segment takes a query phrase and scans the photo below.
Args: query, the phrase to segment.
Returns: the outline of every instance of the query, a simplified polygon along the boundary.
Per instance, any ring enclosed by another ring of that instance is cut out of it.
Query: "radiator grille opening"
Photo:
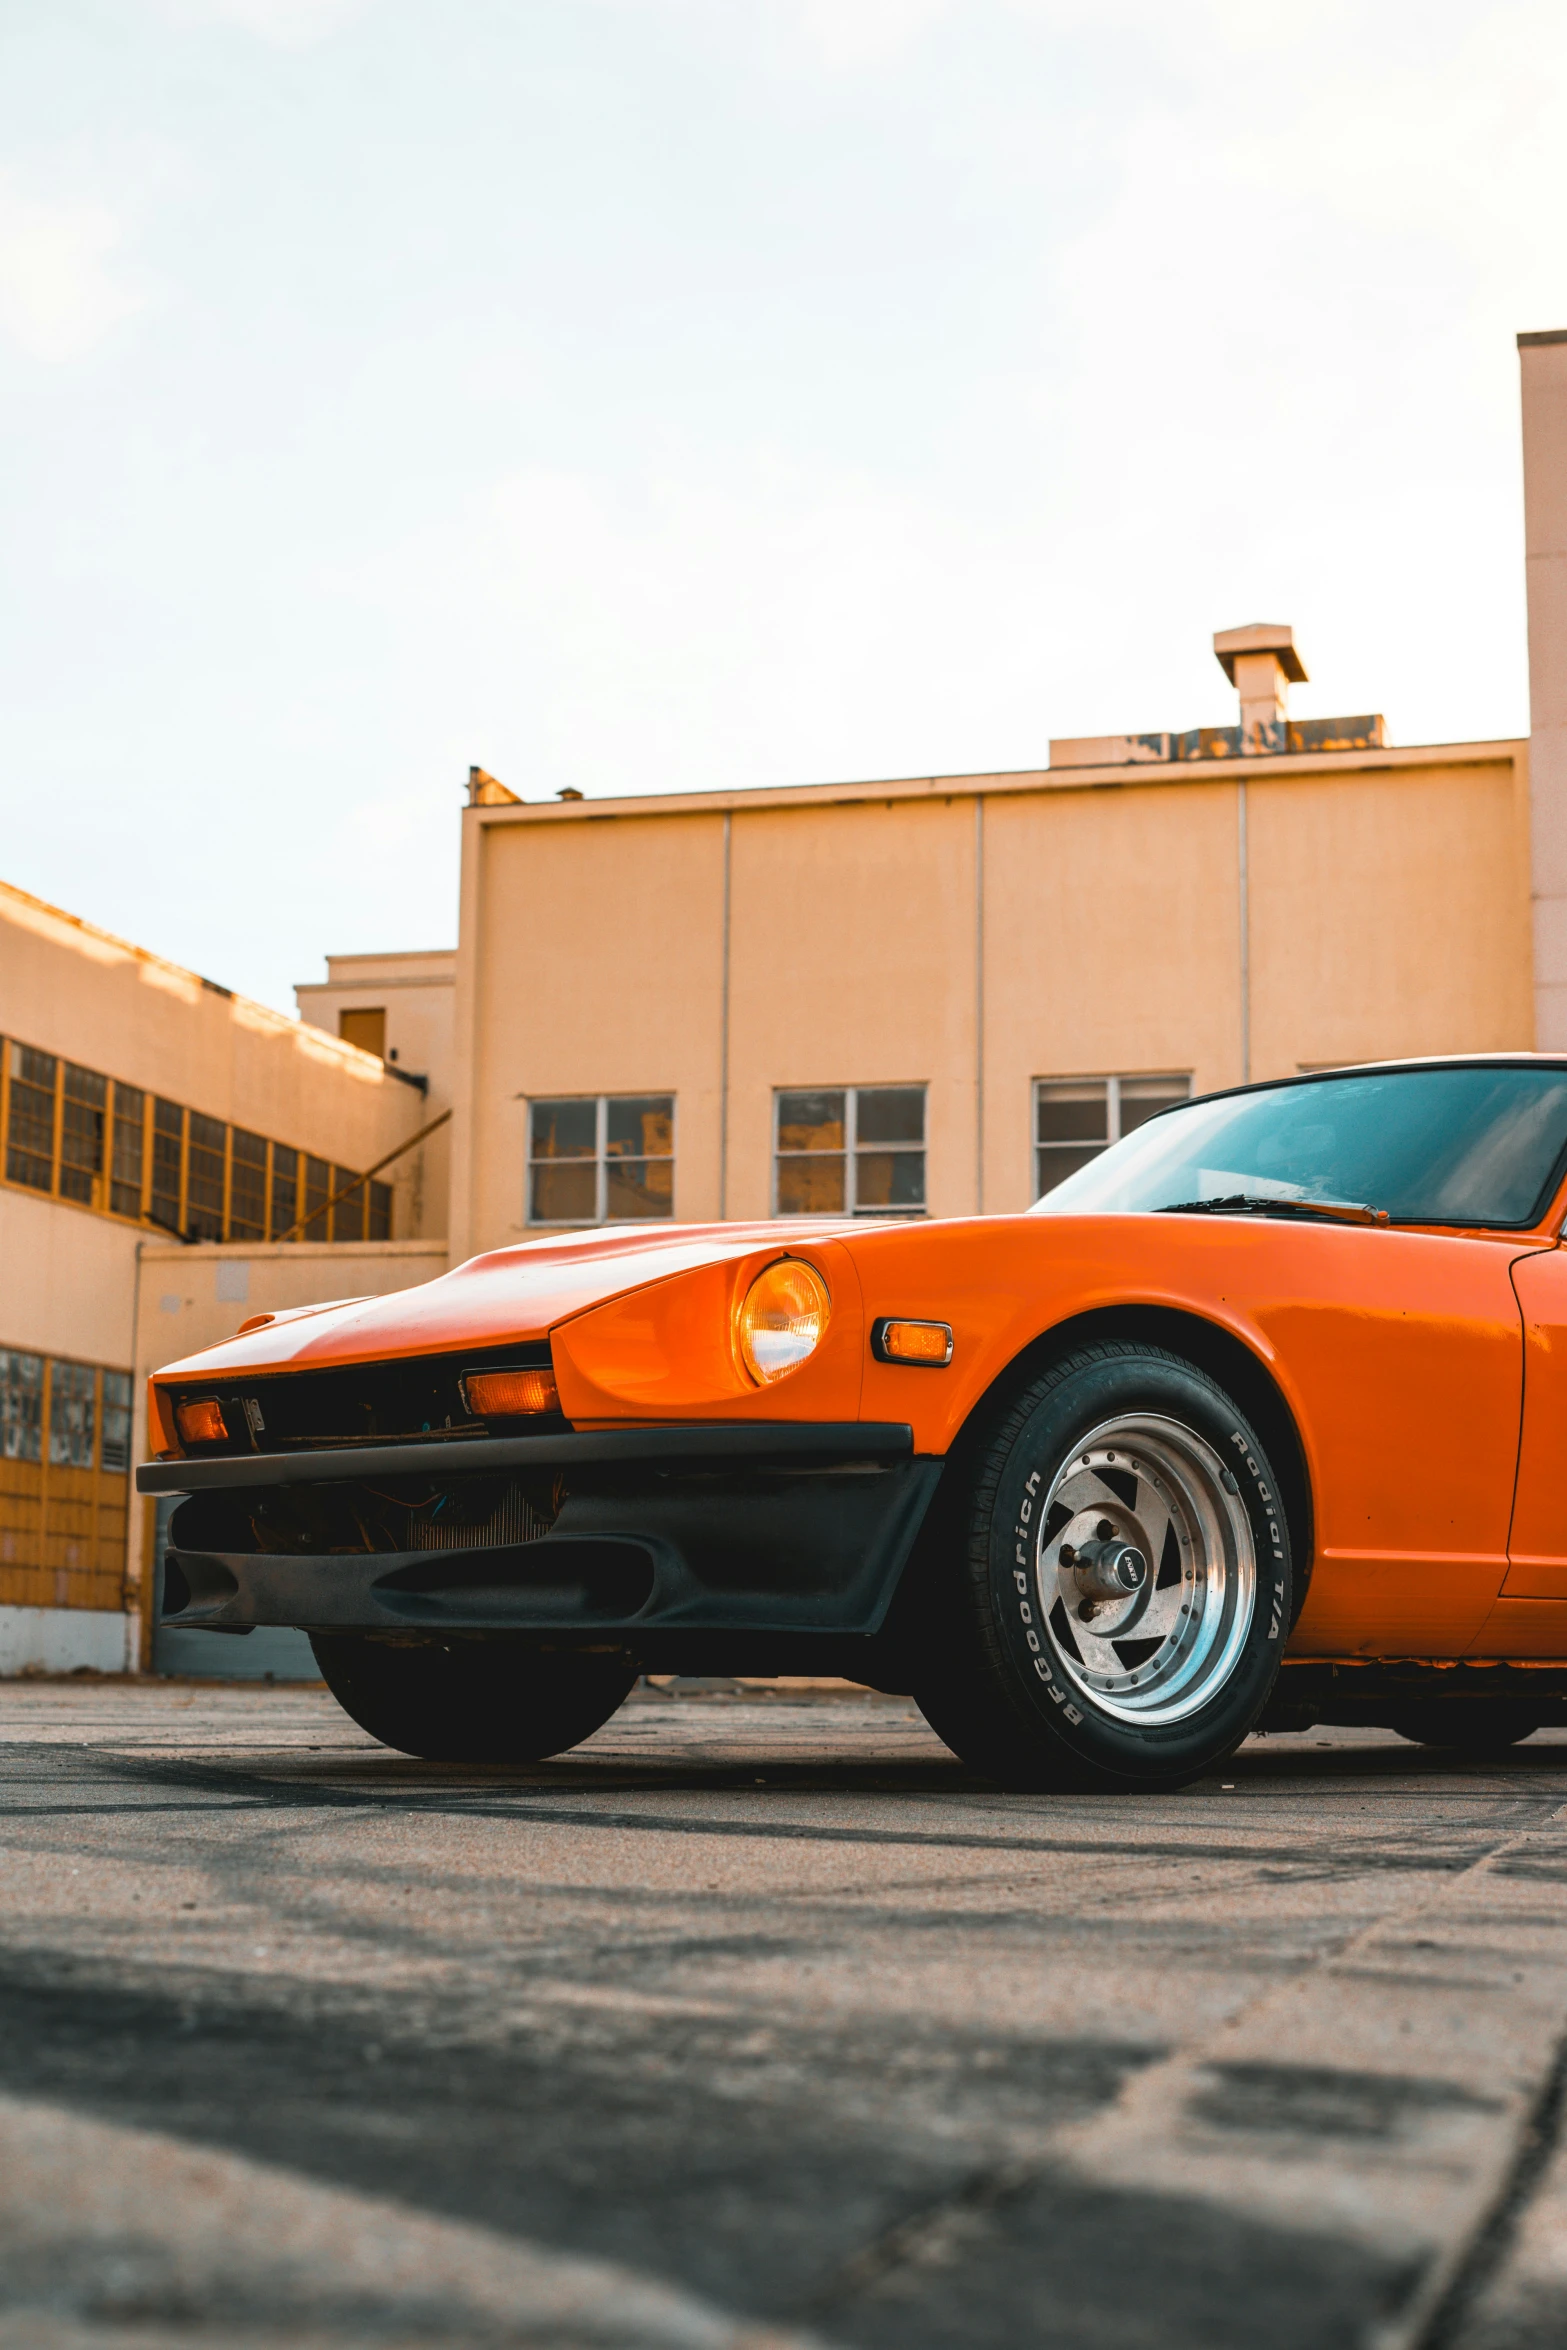
[[[427,1518],[420,1512],[409,1512],[405,1549],[434,1552],[471,1548],[490,1548],[536,1540],[549,1531],[551,1520],[536,1509],[514,1483],[502,1498],[497,1508],[480,1523],[461,1523],[437,1511]]]
[[[444,1480],[397,1478],[375,1483],[334,1482],[229,1493],[220,1490],[192,1495],[179,1504],[171,1537],[176,1548],[219,1552],[248,1551],[277,1556],[415,1554],[512,1547],[537,1540],[552,1530],[566,1493],[558,1471],[543,1473],[470,1475]]]

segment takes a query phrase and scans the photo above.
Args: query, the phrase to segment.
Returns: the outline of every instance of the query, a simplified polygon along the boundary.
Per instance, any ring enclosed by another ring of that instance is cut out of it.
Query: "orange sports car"
[[[180,1495],[162,1582],[165,1621],[226,1632],[299,1625],[345,1710],[387,1744],[427,1757],[521,1761],[568,1749],[608,1719],[641,1673],[834,1674],[914,1696],[934,1728],[971,1766],[1010,1787],[1160,1789],[1203,1773],[1255,1728],[1378,1723],[1431,1743],[1495,1748],[1567,1713],[1567,1059],[1504,1055],[1370,1067],[1236,1089],[1163,1110],[1017,1217],[602,1228],[495,1251],[413,1291],[254,1318],[233,1339],[155,1374],[145,1492]]]

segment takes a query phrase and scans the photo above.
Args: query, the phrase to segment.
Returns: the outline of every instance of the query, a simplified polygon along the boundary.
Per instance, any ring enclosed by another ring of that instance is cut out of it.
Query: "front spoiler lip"
[[[795,1464],[908,1460],[914,1453],[913,1429],[909,1424],[877,1422],[729,1422],[641,1425],[635,1427],[395,1445],[334,1447],[306,1453],[233,1455],[142,1465],[136,1472],[136,1489],[143,1494],[184,1494],[223,1488],[252,1489],[402,1475],[445,1476],[512,1468],[637,1463]]]
[[[160,1619],[172,1625],[239,1633],[259,1624],[300,1626],[313,1632],[508,1631],[636,1638],[690,1633],[871,1635],[880,1628],[944,1468],[935,1456],[869,1457],[863,1443],[839,1459],[820,1444],[721,1464],[692,1451],[672,1462],[668,1450],[573,1478],[550,1532],[520,1541],[447,1550],[294,1552],[220,1549],[231,1504],[195,1496],[177,1510],[162,1568],[180,1579],[159,1594]],[[240,1517],[255,1498],[240,1496]]]

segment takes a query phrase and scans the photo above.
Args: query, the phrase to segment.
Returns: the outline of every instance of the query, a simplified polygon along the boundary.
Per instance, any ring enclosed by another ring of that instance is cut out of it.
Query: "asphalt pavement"
[[[1006,1796],[963,1771],[901,1700],[642,1692],[584,1749],[522,1771],[424,1766],[375,1747],[317,1690],[78,1680],[0,1685],[0,2350],[519,2344],[670,2350],[968,2350],[1037,2343],[1059,2350],[1560,2350],[1567,2337],[1567,1734],[1545,1733],[1484,1766],[1431,1755],[1386,1734],[1330,1731],[1252,1741],[1221,1774],[1165,1799]]]

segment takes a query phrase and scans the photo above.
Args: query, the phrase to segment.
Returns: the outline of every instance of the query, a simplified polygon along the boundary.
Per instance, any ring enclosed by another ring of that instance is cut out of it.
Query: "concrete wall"
[[[127,1369],[133,1360],[137,1252],[141,1236],[138,1226],[43,1198],[0,1182],[0,1346]]]
[[[1149,784],[1145,769],[1136,782],[1103,789],[1064,789],[988,797],[985,802],[985,1163],[982,1199],[986,1212],[1017,1211],[1033,1200],[1032,1085],[1036,1076],[1191,1073],[1195,1090],[1236,1082],[1241,1077],[1240,914],[1237,857],[1237,787],[1232,779]],[[963,1206],[980,1206],[980,1186],[971,1184]]]
[[[1531,728],[1533,901],[1537,1032],[1542,1050],[1567,1050],[1567,330],[1520,335]]]
[[[1249,789],[1251,1023],[1254,1076],[1286,1075],[1303,1065],[1490,1049],[1527,1049],[1535,1044],[1529,901],[1529,758],[1523,744],[1500,744],[1462,757],[1429,751],[1415,764],[1345,773],[1341,778],[1266,782]]]
[[[1021,1211],[1032,1199],[1031,1090],[1036,1077],[1188,1074],[1196,1091],[1336,1061],[1533,1044],[1527,746],[1510,743],[1249,758],[1241,765],[1098,768],[676,799],[468,809],[458,976],[452,1255],[523,1238],[528,1098],[559,1093],[669,1091],[677,1095],[676,1219],[767,1216],[771,1206],[772,1098],[775,1087],[923,1081],[928,1089],[928,1200],[933,1214]]]
[[[842,807],[800,810],[774,806],[734,818],[733,849],[728,1214],[741,1218],[769,1215],[772,1205],[772,1100],[775,1087],[898,1082],[927,1083],[927,1183],[932,1213],[963,1212],[973,1204],[975,1157],[975,824],[973,800],[945,794],[925,800],[864,799]]]

